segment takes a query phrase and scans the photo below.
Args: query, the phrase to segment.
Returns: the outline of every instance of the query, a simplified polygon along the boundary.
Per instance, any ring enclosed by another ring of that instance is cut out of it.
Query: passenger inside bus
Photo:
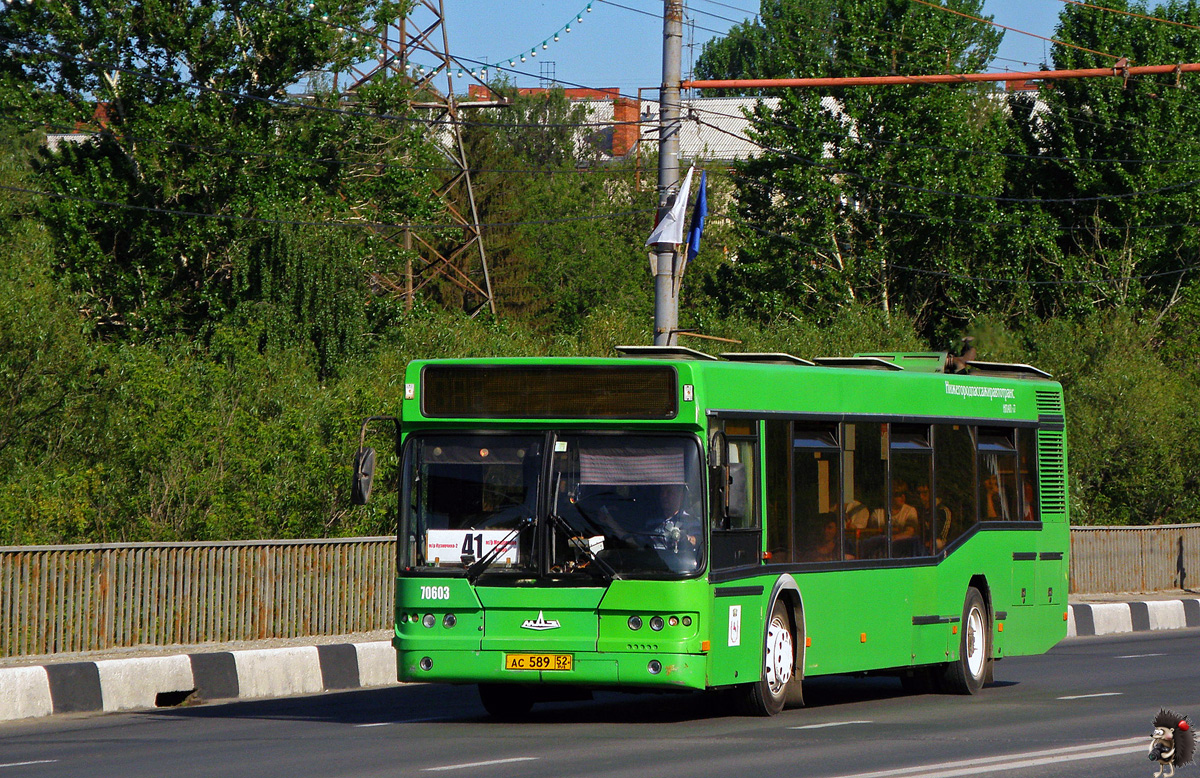
[[[823,524],[821,540],[811,547],[802,557],[804,561],[837,561],[843,559],[851,560],[855,558],[854,554],[848,549],[843,553],[838,544],[838,523],[836,517],[831,517]]]
[[[932,520],[936,539],[936,550],[940,550],[948,540],[952,520],[952,516],[948,507],[944,505],[940,497],[936,500],[936,504],[931,505],[932,499],[930,487],[926,484],[922,484],[917,487],[918,506],[923,514],[923,521],[927,522]]]

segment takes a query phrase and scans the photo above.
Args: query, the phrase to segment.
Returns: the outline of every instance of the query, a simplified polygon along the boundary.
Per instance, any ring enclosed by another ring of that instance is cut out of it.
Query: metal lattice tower
[[[402,78],[413,84],[413,108],[427,112],[430,132],[436,136],[436,144],[450,164],[450,176],[429,194],[444,202],[453,223],[461,226],[462,239],[448,244],[416,229],[398,228],[380,236],[404,247],[409,255],[409,266],[402,279],[378,275],[374,279],[380,286],[403,296],[410,308],[416,293],[441,277],[458,287],[472,304],[467,307],[473,317],[486,306],[494,316],[496,310],[473,188],[460,129],[460,107],[498,106],[497,102],[459,103],[454,94],[454,70],[471,72],[450,55],[443,0],[416,0],[405,17],[362,31],[379,42],[379,57],[372,63],[354,66],[346,73],[352,80],[345,90],[350,93],[373,78]],[[486,87],[486,83],[472,73],[471,80]],[[444,92],[436,86],[444,76]],[[335,74],[335,87],[340,74]]]

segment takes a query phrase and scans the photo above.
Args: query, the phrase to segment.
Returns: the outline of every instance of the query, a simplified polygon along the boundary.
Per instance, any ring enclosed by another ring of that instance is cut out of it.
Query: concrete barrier
[[[115,659],[0,668],[0,721],[37,717],[60,713],[134,710],[173,706],[191,699],[199,701],[274,697],[358,688],[396,685],[395,653],[389,641],[366,642]]]
[[[1200,627],[1200,599],[1188,599],[1175,600],[1115,602],[1069,604],[1067,637],[1092,636],[1133,632]]]
[[[274,697],[396,684],[395,652],[389,641],[362,642],[102,660],[5,668],[0,668],[0,721],[44,716],[57,713],[146,709],[178,704],[186,699],[208,700]],[[1068,606],[1068,638],[1145,631],[1200,627],[1200,599],[1073,603]]]

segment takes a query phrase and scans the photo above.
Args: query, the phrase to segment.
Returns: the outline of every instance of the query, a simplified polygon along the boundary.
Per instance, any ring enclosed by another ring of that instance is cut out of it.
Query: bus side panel
[[[806,651],[805,676],[852,672],[869,669],[907,666],[912,662],[914,600],[917,583],[916,568],[895,568],[828,571],[795,575],[805,607],[808,634],[811,644]]]
[[[775,576],[739,581],[736,587],[717,587],[714,591],[708,637],[710,644],[708,671],[708,686],[719,686],[757,681],[762,671],[766,609]],[[762,590],[760,594],[751,593],[726,596],[721,591],[755,590]]]

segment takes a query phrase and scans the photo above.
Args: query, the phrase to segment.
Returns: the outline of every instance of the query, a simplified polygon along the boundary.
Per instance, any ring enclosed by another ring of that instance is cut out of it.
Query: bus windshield
[[[407,568],[511,573],[523,578],[602,573],[605,577],[638,578],[688,577],[703,570],[704,532],[699,443],[696,438],[682,435],[594,434],[583,433],[493,434],[430,433],[414,436],[404,459],[405,500],[402,521],[402,564]]]

